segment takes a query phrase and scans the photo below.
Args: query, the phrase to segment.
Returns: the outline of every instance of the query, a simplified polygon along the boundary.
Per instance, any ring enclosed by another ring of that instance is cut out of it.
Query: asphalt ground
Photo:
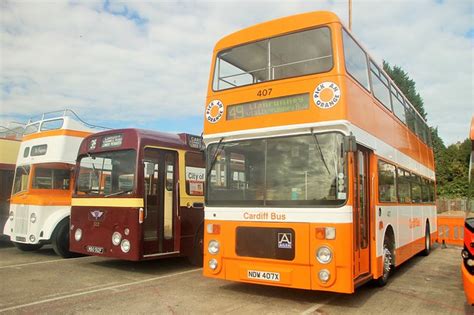
[[[435,248],[428,257],[417,256],[398,268],[386,286],[381,288],[369,283],[361,287],[352,295],[300,290],[231,282],[202,277],[202,270],[188,264],[186,259],[172,259],[138,262],[131,262],[95,257],[83,257],[71,259],[62,259],[55,255],[51,248],[46,247],[36,252],[22,252],[6,242],[0,242],[0,313],[13,314],[123,314],[137,313],[176,314],[419,314],[474,314],[474,307],[468,306],[465,301],[460,271],[460,247]]]

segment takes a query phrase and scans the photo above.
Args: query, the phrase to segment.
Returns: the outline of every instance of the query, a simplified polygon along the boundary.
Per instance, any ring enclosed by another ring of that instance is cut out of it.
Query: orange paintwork
[[[474,305],[474,275],[469,274],[463,263],[462,266],[462,276],[463,280],[464,290],[468,304]]]
[[[70,136],[84,138],[92,134],[93,133],[82,131],[72,130],[62,129],[58,129],[60,130],[55,130],[43,131],[39,133],[35,133],[23,136],[22,142],[23,141],[24,141],[41,138],[55,136]]]
[[[248,269],[261,271],[280,272],[281,280],[278,285],[296,288],[349,293],[353,293],[352,249],[352,224],[327,224],[305,223],[292,223],[291,227],[295,232],[295,238],[299,240],[295,248],[295,259],[290,261],[267,259],[255,259],[237,256],[235,247],[236,241],[235,228],[240,227],[257,227],[262,226],[262,222],[225,221],[207,220],[205,224],[220,224],[220,234],[210,234],[205,231],[204,244],[208,244],[212,240],[218,240],[221,245],[219,254],[213,255],[204,250],[204,265],[212,258],[218,259],[219,267],[214,273],[208,268],[204,268],[204,275],[217,278],[223,278],[229,280],[272,285],[276,283],[262,280],[255,280],[247,279],[246,274]],[[331,262],[323,265],[316,260],[316,249],[325,244],[333,250],[334,256]],[[317,227],[336,227],[336,240],[318,240],[315,232]],[[318,271],[324,268],[331,272],[331,277],[327,284],[321,283],[317,278]],[[288,223],[265,223],[266,227],[276,228],[281,227],[288,227]],[[309,243],[309,248],[303,245]]]
[[[474,142],[474,116],[473,116],[471,121],[470,136],[470,140]]]
[[[442,216],[438,216],[438,242],[444,242],[447,244],[462,246],[464,242],[461,232],[464,228],[464,222],[465,218],[461,216],[455,217],[457,216],[446,216],[440,215]],[[457,235],[454,234],[455,227],[458,231]]]
[[[68,190],[58,189],[32,189],[33,179],[37,168],[41,168],[68,169],[72,169],[72,165],[61,163],[44,163],[42,164],[34,164],[32,166],[28,180],[28,189],[11,196],[10,203],[13,204],[32,205],[49,206],[58,206],[71,205],[72,190],[74,186],[74,178],[71,176]]]

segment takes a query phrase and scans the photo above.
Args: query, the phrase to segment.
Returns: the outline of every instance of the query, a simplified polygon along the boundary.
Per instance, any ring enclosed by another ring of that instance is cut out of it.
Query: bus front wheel
[[[69,251],[69,219],[65,219],[59,223],[54,232],[52,238],[52,243],[53,249],[56,254],[64,258],[68,258],[75,257],[75,254]]]
[[[35,251],[40,249],[43,245],[44,244],[28,244],[13,242],[14,246],[22,251],[28,252],[29,251]]]
[[[385,286],[392,271],[394,263],[393,262],[393,257],[392,253],[391,248],[393,248],[391,243],[388,237],[386,236],[384,241],[383,250],[382,261],[383,259],[383,272],[381,277],[377,279],[377,284],[380,286]]]

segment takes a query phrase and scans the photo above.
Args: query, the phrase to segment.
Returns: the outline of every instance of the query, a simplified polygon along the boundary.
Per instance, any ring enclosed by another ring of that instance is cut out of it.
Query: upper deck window
[[[344,54],[346,71],[367,90],[370,90],[369,84],[368,73],[368,69],[366,53],[364,51],[350,35],[344,30],[343,31]]]
[[[220,52],[216,59],[213,87],[215,91],[221,90],[268,81],[324,72],[329,71],[333,66],[331,39],[331,34],[328,27],[321,28],[275,37],[236,47]]]
[[[41,126],[40,130],[43,131],[53,130],[60,129],[62,128],[64,121],[63,119],[54,119],[56,120],[44,121],[41,125]]]

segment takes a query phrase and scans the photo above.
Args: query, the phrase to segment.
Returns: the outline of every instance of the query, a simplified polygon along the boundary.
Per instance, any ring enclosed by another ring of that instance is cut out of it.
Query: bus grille
[[[28,231],[28,207],[24,206],[22,207],[18,207],[15,212],[15,222],[14,233],[17,234],[22,235],[26,235]]]
[[[250,227],[238,227],[236,231],[236,254],[239,256],[259,258],[264,258],[282,260],[293,260],[295,256],[295,234],[293,229],[287,228],[272,228]]]

